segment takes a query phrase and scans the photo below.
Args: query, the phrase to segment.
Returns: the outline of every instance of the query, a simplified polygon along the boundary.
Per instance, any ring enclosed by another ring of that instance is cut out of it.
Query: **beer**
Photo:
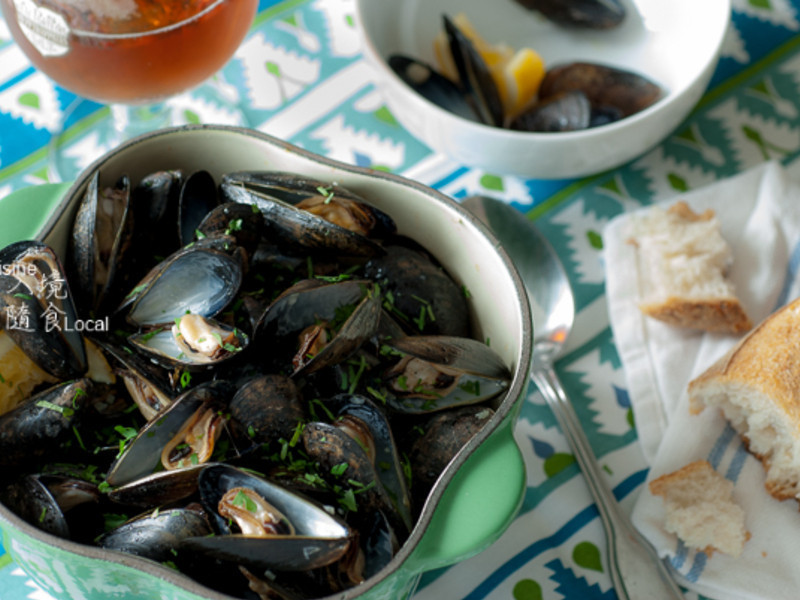
[[[157,102],[199,84],[220,69],[232,56],[248,31],[258,6],[258,0],[0,0],[5,19],[15,40],[35,66],[63,87],[79,95],[99,102],[132,104]]]

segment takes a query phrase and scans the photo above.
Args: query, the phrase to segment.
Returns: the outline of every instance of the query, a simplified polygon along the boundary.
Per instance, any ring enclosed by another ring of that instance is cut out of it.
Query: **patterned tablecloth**
[[[733,0],[732,23],[712,85],[694,112],[668,139],[647,154],[612,172],[576,181],[525,180],[463,167],[433,152],[403,129],[389,112],[360,53],[360,42],[353,27],[353,0],[288,0],[277,4],[265,0],[248,38],[217,81],[239,95],[252,126],[315,152],[350,163],[383,168],[414,178],[456,198],[479,192],[501,198],[533,217],[566,264],[576,295],[577,322],[566,353],[556,366],[623,509],[630,510],[648,471],[639,447],[624,377],[609,326],[601,258],[603,225],[618,213],[700,187],[770,159],[790,161],[800,153],[800,0]],[[532,388],[522,410],[515,432],[527,464],[528,485],[521,512],[510,530],[488,550],[466,562],[423,576],[415,600],[454,598],[611,600],[616,597],[605,569],[603,531],[584,482],[564,438],[539,393]],[[75,98],[30,66],[0,19],[0,198],[19,187],[48,181],[45,144]],[[0,550],[0,598],[51,600]],[[94,106],[74,117],[70,152],[78,163],[99,143],[92,129]],[[230,117],[199,92],[189,97],[182,110],[187,121],[227,122]]]

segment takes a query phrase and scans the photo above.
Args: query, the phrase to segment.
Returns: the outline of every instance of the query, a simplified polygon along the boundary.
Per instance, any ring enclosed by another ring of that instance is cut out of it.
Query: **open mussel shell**
[[[613,107],[620,111],[622,117],[630,116],[652,105],[662,97],[664,91],[659,86],[643,76],[620,68],[588,62],[576,62],[552,66],[546,73],[539,90],[539,98],[541,102],[555,95],[568,92],[579,91],[585,94],[593,108]]]
[[[134,214],[131,208],[131,185],[128,176],[121,177],[112,187],[100,188],[98,170],[91,179],[76,213],[71,237],[68,267],[76,278],[76,291],[82,311],[86,314],[97,313],[109,301],[117,279],[117,273],[125,270],[125,260],[130,251],[134,235]]]
[[[213,317],[229,304],[238,292],[243,277],[241,261],[227,253],[196,244],[180,250],[157,265],[128,295],[122,308],[128,308],[127,320],[137,326],[155,326],[174,323],[175,319],[179,318],[188,312],[206,317]]]
[[[507,389],[510,382],[510,374],[508,368],[499,356],[487,345],[471,338],[462,338],[450,336],[410,336],[399,339],[386,340],[385,344],[395,353],[403,356],[383,374],[390,392],[386,400],[392,409],[405,414],[418,414],[437,411],[458,406],[475,404],[493,398]]]
[[[86,543],[92,543],[92,532],[101,526],[102,516],[100,508],[101,494],[94,483],[72,476],[48,473],[28,474],[13,482],[0,492],[0,502],[25,520],[38,528],[58,536]]]
[[[198,536],[204,536],[212,533],[211,527],[199,507],[190,507],[166,509],[140,515],[101,536],[97,542],[100,547],[136,555],[160,562],[174,562],[176,557],[175,553],[182,540]]]
[[[459,76],[459,82],[465,94],[483,123],[499,127],[503,126],[505,117],[502,101],[494,79],[486,63],[471,41],[447,15],[443,15],[444,30],[447,36],[449,49]]]
[[[356,435],[335,423],[314,421],[306,424],[302,434],[303,446],[308,457],[318,463],[320,471],[328,479],[331,486],[339,485],[352,490],[357,515],[366,514],[375,510],[382,510],[390,518],[396,531],[405,533],[405,525],[390,495],[384,486],[378,474],[379,466],[375,464],[364,446],[372,441]]]
[[[461,117],[473,121],[482,122],[479,116],[467,100],[463,91],[457,84],[441,74],[428,64],[420,60],[402,54],[394,54],[388,58],[388,64],[399,77],[409,86],[423,97],[440,107]]]
[[[343,522],[312,501],[255,475],[228,465],[214,465],[204,469],[199,478],[199,490],[202,504],[210,514],[217,514],[220,501],[228,491],[238,488],[251,490],[270,504],[285,517],[294,528],[294,533],[286,535],[256,536],[228,533],[206,537],[197,537],[184,540],[178,550],[187,549],[262,571],[266,569],[284,571],[304,571],[328,565],[340,559],[349,548],[354,534]]]
[[[315,278],[301,281],[287,289],[267,307],[257,322],[254,338],[263,346],[268,343],[272,352],[287,353],[290,357],[278,356],[274,358],[279,362],[287,363],[292,362],[291,355],[296,357],[292,375],[306,374],[346,359],[377,331],[381,317],[380,295],[373,282],[366,280],[348,280],[329,284]],[[335,328],[332,339],[318,351],[310,355],[306,350],[298,350],[298,335],[308,328],[317,326],[322,323],[332,324]]]
[[[87,379],[78,379],[55,385],[31,397],[15,408],[0,417],[0,467],[9,468],[18,468],[30,464],[43,456],[50,455],[64,442],[72,438],[74,434],[73,428],[78,422],[93,393],[93,383]]]
[[[143,417],[148,421],[173,401],[177,394],[168,374],[149,359],[133,351],[127,346],[121,346],[111,342],[107,339],[97,339],[96,341],[106,354],[114,359],[120,365],[115,370],[115,374],[120,377],[128,393],[138,408]]]
[[[201,384],[186,391],[149,421],[126,447],[123,452],[110,467],[106,480],[110,486],[120,486],[146,476],[154,472],[161,461],[162,453],[194,415],[205,409],[217,411],[226,407],[234,391],[230,383],[219,379]],[[185,463],[186,469],[194,465],[190,458]],[[204,440],[209,444],[213,440]]]
[[[21,241],[7,246],[0,251],[0,265],[4,265],[0,277],[0,324],[9,336],[29,358],[50,375],[62,380],[83,375],[86,369],[86,354],[71,290],[67,282],[61,263],[52,249],[43,243],[34,241]]]
[[[303,351],[296,355],[295,366],[292,376],[296,377],[302,374],[310,374],[326,367],[336,365],[341,363],[358,351],[360,347],[378,331],[382,311],[380,295],[375,287],[371,287],[353,308],[349,316],[332,333],[333,337],[320,349],[312,354],[307,354]],[[312,329],[320,327],[315,325]]]
[[[237,328],[229,326],[221,322],[192,314],[176,318],[178,324],[128,336],[128,343],[139,352],[153,361],[169,369],[180,369],[190,371],[198,371],[214,369],[222,364],[235,358],[249,345],[249,337]],[[184,324],[191,320],[191,327]]]
[[[405,473],[389,422],[385,413],[367,397],[361,395],[344,393],[325,399],[325,404],[334,416],[338,427],[348,432],[352,426],[356,429],[355,436],[360,425],[368,430],[370,440],[363,446],[369,448],[374,454],[371,458],[381,482],[392,502],[394,508],[408,531],[412,528],[411,502]]]
[[[528,8],[539,12],[555,23],[568,27],[595,29],[609,29],[619,26],[626,17],[625,7],[617,0],[517,0],[518,3]]]
[[[295,173],[265,172],[237,172],[224,175],[220,187],[224,200],[257,206],[264,217],[265,237],[271,242],[281,244],[298,252],[316,254],[335,253],[341,256],[372,256],[381,253],[381,246],[370,238],[384,236],[394,232],[396,227],[392,219],[356,194],[338,184],[305,178]]]

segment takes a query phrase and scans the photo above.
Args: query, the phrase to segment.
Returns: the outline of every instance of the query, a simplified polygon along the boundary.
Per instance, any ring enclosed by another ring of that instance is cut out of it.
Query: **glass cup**
[[[98,137],[91,143],[97,155],[132,136],[175,123],[176,111],[165,101],[202,83],[222,68],[235,52],[249,29],[258,6],[258,0],[0,0],[0,6],[13,38],[35,66],[61,86],[83,98],[111,106],[110,115],[92,125],[92,133]],[[68,139],[63,128],[52,137],[49,155],[52,175],[63,180],[71,179],[94,156],[70,157],[67,146]],[[71,112],[84,113],[75,103],[65,111],[65,125]],[[224,105],[224,95],[219,87],[214,92],[219,102]],[[229,103],[224,110],[232,111]]]

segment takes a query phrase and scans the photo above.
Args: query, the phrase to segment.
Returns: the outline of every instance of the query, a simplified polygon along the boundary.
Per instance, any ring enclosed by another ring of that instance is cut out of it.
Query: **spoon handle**
[[[575,411],[564,390],[549,360],[535,360],[530,379],[535,383],[554,413],[573,451],[597,506],[605,530],[610,575],[619,600],[671,600],[684,599],[682,592],[673,579],[665,562],[659,558],[654,548],[639,533],[621,510],[608,486]]]

